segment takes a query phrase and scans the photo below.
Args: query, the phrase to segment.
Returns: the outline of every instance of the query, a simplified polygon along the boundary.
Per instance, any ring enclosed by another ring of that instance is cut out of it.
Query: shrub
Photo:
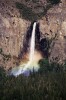
[[[43,73],[44,72],[48,72],[49,67],[49,63],[48,59],[41,59],[39,62],[40,67],[39,72]]]
[[[1,55],[3,51],[1,47],[0,49],[0,53]]]
[[[61,0],[47,0],[52,4],[56,4],[60,3]]]

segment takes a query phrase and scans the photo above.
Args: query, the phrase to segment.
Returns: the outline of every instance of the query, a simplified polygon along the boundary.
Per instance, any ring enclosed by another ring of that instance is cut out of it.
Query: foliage
[[[4,69],[0,66],[0,80],[5,77],[5,73],[6,74]]]
[[[60,2],[60,0],[46,0],[48,2],[45,5],[44,4],[43,5],[41,4],[41,5],[38,5],[32,8],[32,5],[31,5],[31,7],[28,7],[27,5],[24,5],[23,3],[16,2],[16,7],[19,9],[19,11],[22,18],[26,19],[26,20],[34,21],[34,20],[37,20],[41,18],[47,14],[47,12],[54,4],[58,4]],[[36,4],[39,4],[40,1],[39,0],[31,0],[32,3],[30,3],[34,5],[36,3]],[[35,11],[37,11],[37,9],[35,9],[33,10],[33,8],[41,7],[39,8],[38,9],[42,9],[42,12],[38,11],[38,13],[35,13]],[[25,0],[25,2],[28,2],[29,3],[29,0]],[[34,10],[36,10],[34,11]]]
[[[47,0],[52,4],[56,4],[60,3],[61,0]]]
[[[44,13],[40,13],[36,14],[33,10],[32,12],[32,8],[30,8],[21,3],[17,2],[16,3],[16,7],[19,9],[21,17],[27,20],[33,21],[38,19],[42,17],[44,15],[46,14]],[[45,9],[44,8],[44,10],[45,10]]]
[[[39,2],[39,0],[31,0],[35,3]]]
[[[66,61],[63,66],[63,64],[59,65],[61,64],[55,62],[49,63],[48,59],[41,59],[39,62],[40,67],[39,72],[41,73],[52,72],[56,72],[54,73],[59,72],[65,72],[66,70]]]
[[[4,54],[4,53],[1,47],[0,49],[0,53],[2,56],[4,61],[8,61],[11,57],[11,55],[9,54]]]
[[[2,48],[0,48],[0,54],[2,54],[3,50],[2,52]]]
[[[8,61],[11,57],[11,56],[12,55],[8,54],[9,55],[3,54],[3,59],[4,61]]]
[[[8,76],[6,75],[4,70],[1,67],[0,70],[0,100],[66,100],[66,71],[62,70],[63,71],[58,70],[60,71],[55,71],[53,70],[54,68],[59,66],[62,67],[62,65],[59,65],[55,63],[49,64],[48,60],[47,59],[43,59],[43,60],[39,62],[41,67],[43,68],[41,69],[39,70],[43,71],[42,73],[38,72],[37,73],[33,72],[30,76],[26,77],[22,75],[21,75],[17,77],[12,76]],[[44,70],[43,66],[44,67],[46,68]],[[64,65],[65,67],[66,65],[66,64]]]
[[[48,71],[50,66],[49,63],[50,62],[46,59],[41,59],[39,62],[40,67],[39,72],[44,73]]]

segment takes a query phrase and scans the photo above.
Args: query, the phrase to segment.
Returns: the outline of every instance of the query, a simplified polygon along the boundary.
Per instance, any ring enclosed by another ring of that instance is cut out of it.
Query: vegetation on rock
[[[19,9],[21,17],[27,20],[28,20],[32,21],[37,20],[41,18],[45,15],[46,15],[48,10],[54,5],[60,3],[60,0],[43,0],[45,1],[37,0],[25,0],[23,4],[23,2],[20,2],[22,3],[16,2],[16,7]]]
[[[6,53],[5,55],[2,49],[3,48],[0,48],[0,55],[2,55],[4,61],[8,61],[11,57],[11,55],[9,54],[7,55]]]

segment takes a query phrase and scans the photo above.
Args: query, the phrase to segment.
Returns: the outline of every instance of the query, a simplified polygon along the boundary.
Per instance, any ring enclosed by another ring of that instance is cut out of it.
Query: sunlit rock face
[[[0,61],[0,65],[6,67],[6,69],[10,69],[8,68],[15,66],[16,64],[16,62],[18,62],[17,58],[20,52],[22,47],[23,47],[23,40],[24,34],[26,34],[27,29],[30,25],[30,22],[25,20],[20,17],[20,14],[17,8],[16,9],[15,0],[10,1],[8,0],[1,0],[0,3],[0,50],[2,47],[2,50],[4,54],[4,55],[11,55],[11,58],[7,61],[5,56],[4,57],[1,53],[0,55],[2,59]],[[5,59],[3,58],[5,57]]]
[[[62,63],[66,58],[66,45],[65,47],[66,43],[66,38],[65,40],[66,34],[66,24],[65,26],[66,22],[66,11],[65,13],[66,7],[66,1],[65,0],[61,0],[61,3],[57,4],[59,5],[56,5],[52,8],[48,10],[47,15],[48,16],[44,17],[39,21],[40,25],[40,29],[43,34],[41,34],[41,38],[45,37],[49,39],[49,40],[53,40],[51,44],[50,45],[50,50],[49,48],[50,56],[49,57],[50,61],[55,61],[55,60],[60,63]]]
[[[1,21],[0,28],[0,48],[2,48],[2,49],[4,53],[4,54],[8,55],[9,53],[12,57],[13,60],[13,56],[18,57],[19,54],[21,49],[23,46],[23,38],[25,33],[26,33],[28,25],[29,25],[28,22],[25,21],[20,18],[13,17],[9,18],[4,18],[3,15],[0,15],[0,23]],[[10,64],[10,67],[14,65]],[[7,66],[6,63],[5,61],[5,66]]]
[[[33,7],[36,6],[36,3],[34,3],[35,5],[34,6],[31,6],[32,4],[30,1],[32,0],[29,0],[29,1],[27,0],[27,2],[25,3],[24,1],[26,0],[0,0],[0,48],[2,48],[3,49],[3,52],[4,54],[9,55],[10,54],[11,55],[11,58],[9,58],[9,60],[4,60],[4,56],[2,54],[0,54],[0,65],[6,67],[6,69],[9,69],[10,67],[13,67],[16,66],[17,61],[19,63],[19,59],[17,59],[23,47],[23,40],[24,40],[24,38],[29,26],[29,28],[31,23],[29,20],[24,19],[24,17],[22,16],[22,13],[20,13],[19,9],[16,7],[15,2],[19,2],[20,3],[22,2],[25,5],[28,4],[27,6],[29,5],[29,6]],[[42,12],[43,11],[43,6],[46,2],[44,3],[44,0],[39,0],[40,1],[39,4],[37,3],[37,6],[41,4],[41,7],[40,7],[41,8],[40,11],[41,13],[43,13],[42,17],[40,19],[37,19],[38,22],[39,22],[39,25],[41,25],[39,26],[40,27],[40,32],[42,33],[40,34],[40,41],[43,38],[53,39],[53,42],[51,43],[50,50],[49,51],[50,53],[49,59],[53,59],[54,58],[55,59],[57,57],[57,58],[60,58],[58,59],[59,63],[61,61],[61,62],[64,61],[64,59],[66,59],[66,24],[65,24],[66,23],[66,0],[61,0],[61,2],[56,5],[55,5],[54,6],[48,10],[46,16],[44,16],[44,13]],[[37,12],[34,12],[37,13],[39,11],[39,9],[38,10],[36,10]],[[30,2],[31,5],[29,5],[29,3],[28,2]],[[60,36],[60,33],[62,33],[62,35]],[[56,38],[54,38],[56,34]],[[34,18],[34,16],[32,18]],[[43,48],[42,46],[41,48]],[[61,38],[62,37],[62,39]],[[62,39],[64,39],[62,40]],[[46,1],[46,0],[45,0]],[[36,9],[36,8],[35,8]],[[35,11],[35,10],[34,10]],[[54,39],[53,38],[54,38]],[[5,59],[6,59],[6,58]]]

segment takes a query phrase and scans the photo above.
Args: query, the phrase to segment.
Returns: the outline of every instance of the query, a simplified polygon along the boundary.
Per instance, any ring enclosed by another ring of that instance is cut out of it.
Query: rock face
[[[33,6],[31,2],[29,2],[30,0],[25,3],[26,0],[10,0],[12,1],[6,0],[0,0],[0,65],[6,67],[6,69],[10,69],[8,68],[15,66],[17,61],[18,60],[16,60],[20,52],[23,47],[23,43],[24,35],[26,34],[27,30],[30,25],[31,22],[28,20],[24,19],[20,13],[19,9],[16,7],[15,3],[17,2],[25,4],[25,5],[28,4],[27,6],[29,7],[33,7],[33,11],[34,10],[36,6],[35,2],[34,1],[35,6]],[[53,6],[53,7],[48,10],[46,16],[42,15],[44,16],[40,19],[38,21],[40,25],[40,30],[42,34],[41,35],[41,39],[46,37],[47,38],[50,40],[51,39],[53,39],[52,43],[50,45],[50,51],[49,49],[50,54],[49,59],[52,60],[58,60],[56,61],[61,62],[65,60],[66,58],[66,46],[65,48],[66,42],[66,0],[61,0],[61,3],[58,4]],[[39,6],[41,1],[42,7],[44,6],[42,5],[46,3],[46,0],[45,1],[44,3],[44,0],[39,0]],[[43,13],[43,8],[38,11],[42,13]],[[37,13],[37,9],[36,12],[34,13]]]
[[[40,28],[41,32],[45,35],[43,36],[46,37],[50,39],[54,39],[53,40],[50,46],[50,54],[49,59],[51,60],[55,60],[60,63],[62,63],[66,58],[66,46],[65,48],[66,42],[66,37],[65,39],[66,35],[66,14],[65,9],[66,11],[66,1],[65,0],[61,0],[63,1],[57,5],[53,6],[54,7],[48,10],[46,18],[44,16],[40,21]]]
[[[6,66],[8,68],[12,67],[14,62],[13,63],[14,59],[14,55],[16,57],[18,57],[18,53],[19,54],[21,49],[23,45],[23,39],[25,32],[26,34],[27,28],[30,24],[29,21],[23,20],[25,19],[20,18],[20,14],[18,10],[15,5],[15,0],[14,1],[12,0],[11,2],[8,0],[0,0],[1,4],[0,2],[0,49],[2,49],[3,54],[10,55],[11,55],[11,59],[7,61],[5,60],[3,60],[3,56],[4,55],[0,54],[0,60],[1,58],[0,63],[1,67],[3,64],[4,68]]]

